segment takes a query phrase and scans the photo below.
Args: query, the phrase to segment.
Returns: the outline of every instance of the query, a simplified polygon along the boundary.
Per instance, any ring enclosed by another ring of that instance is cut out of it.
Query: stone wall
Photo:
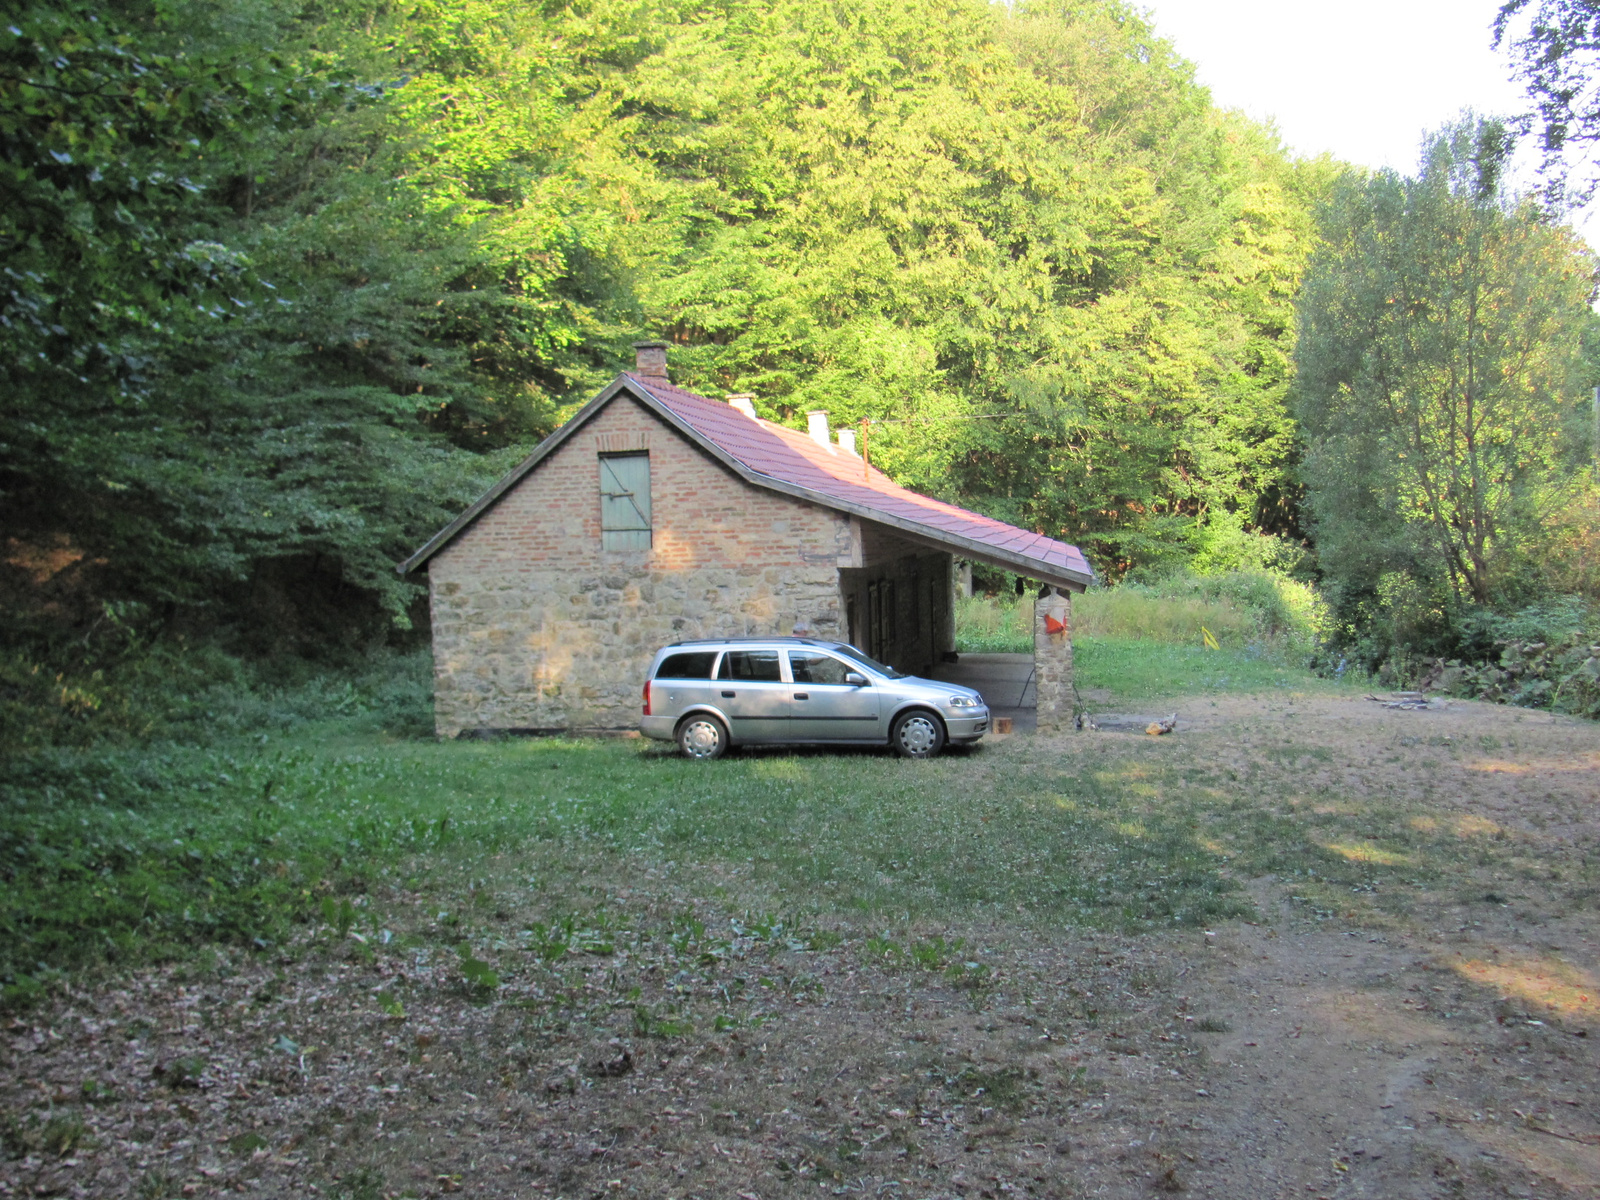
[[[1071,595],[1048,587],[1046,593],[1035,602],[1034,628],[1035,688],[1037,708],[1037,730],[1042,733],[1067,731],[1074,728],[1073,653],[1071,635]]]
[[[467,730],[595,731],[637,728],[645,671],[654,652],[666,643],[705,637],[787,635],[802,622],[819,638],[843,637],[839,571],[862,563],[859,532],[848,517],[743,483],[623,393],[608,405],[430,561],[437,732],[446,737]],[[650,453],[652,548],[639,551],[603,551],[601,545],[598,454],[642,450]]]

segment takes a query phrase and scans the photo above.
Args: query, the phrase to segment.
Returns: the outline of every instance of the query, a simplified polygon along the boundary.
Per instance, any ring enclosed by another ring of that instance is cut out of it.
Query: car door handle
[[[734,698],[737,694],[733,691],[722,691],[720,695],[724,698]]]
[[[794,693],[794,699],[799,700],[809,700],[809,694],[801,692],[802,693]]]

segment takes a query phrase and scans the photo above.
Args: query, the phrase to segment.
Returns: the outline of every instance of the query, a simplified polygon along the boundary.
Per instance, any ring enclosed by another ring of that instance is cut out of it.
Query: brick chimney
[[[636,353],[636,365],[633,374],[646,382],[655,382],[666,384],[670,382],[667,369],[667,355],[668,343],[657,340],[651,340],[632,343]]]
[[[754,406],[754,396],[747,394],[732,394],[727,397],[728,404],[751,419],[758,419]]]
[[[837,434],[839,446],[850,454],[858,455],[856,440],[856,431],[852,429],[840,429]]]
[[[828,414],[826,410],[807,411],[808,431],[812,439],[826,448],[830,442],[830,436],[828,420]]]

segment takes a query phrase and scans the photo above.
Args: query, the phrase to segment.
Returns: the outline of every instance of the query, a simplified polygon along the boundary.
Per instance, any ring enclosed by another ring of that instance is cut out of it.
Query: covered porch
[[[1071,622],[1071,593],[1084,590],[1082,582],[1033,559],[965,544],[957,549],[876,521],[855,521],[856,544],[851,557],[858,565],[839,568],[841,625],[849,641],[875,658],[906,673],[960,682],[978,689],[1001,714],[1013,716],[1019,727],[1053,731],[1071,727],[1073,716]],[[955,662],[955,599],[962,581],[956,563],[983,562],[1034,580],[1042,591],[1034,605],[1034,650],[1032,655],[965,655]]]

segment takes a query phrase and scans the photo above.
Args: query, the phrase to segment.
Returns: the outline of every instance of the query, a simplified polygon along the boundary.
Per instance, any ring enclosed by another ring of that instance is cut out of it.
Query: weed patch
[[[1269,571],[1235,571],[1206,577],[1180,573],[1153,583],[1124,583],[1112,588],[1097,588],[1073,597],[1073,638],[1205,647],[1207,636],[1221,649],[1257,648],[1291,660],[1303,659],[1323,631],[1327,619],[1315,592],[1307,585]],[[1033,598],[981,595],[959,599],[956,608],[956,648],[964,653],[1031,652],[1033,647]]]

